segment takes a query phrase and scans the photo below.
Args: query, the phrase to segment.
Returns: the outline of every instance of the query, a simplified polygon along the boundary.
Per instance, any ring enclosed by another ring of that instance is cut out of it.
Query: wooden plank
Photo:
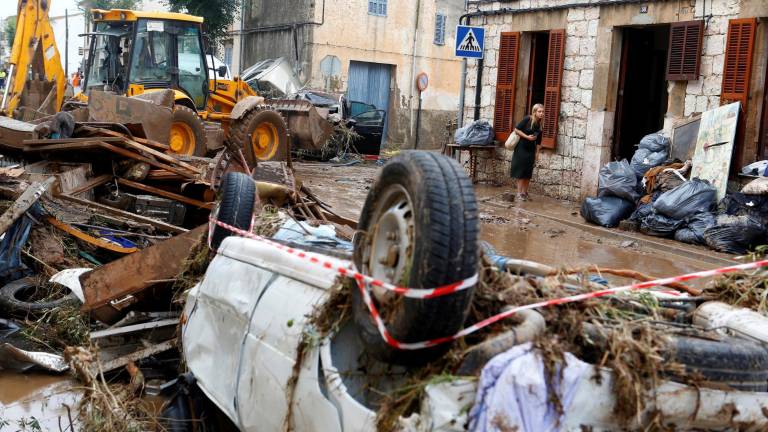
[[[104,128],[100,128],[89,126],[80,126],[80,130],[93,134],[97,134],[108,135],[109,137],[128,138],[125,134],[119,132]],[[170,150],[170,146],[156,141],[144,138],[134,136],[132,139],[137,142],[154,148],[161,151],[166,151]]]
[[[136,150],[149,153],[159,159],[169,163],[174,164],[198,174],[202,174],[202,170],[194,166],[180,160],[170,155],[163,153],[144,145],[126,138],[123,140],[122,144]]]
[[[183,270],[184,263],[191,251],[208,229],[208,225],[202,225],[192,230],[159,243],[135,253],[128,255],[82,275],[80,279],[85,299],[82,310],[89,311],[109,303],[110,301],[140,292],[154,285],[153,281],[174,278]]]
[[[84,150],[97,149],[102,147],[101,142],[92,140],[92,141],[79,142],[75,143],[46,145],[45,146],[39,145],[24,146],[23,148],[24,152],[34,152],[55,151],[78,150]]]
[[[75,138],[53,139],[32,139],[24,140],[22,144],[29,145],[47,145],[58,144],[77,143],[94,141],[94,137],[84,137],[80,138]],[[110,142],[119,142],[124,139],[121,137],[99,137],[97,141]]]
[[[152,345],[148,347],[115,359],[109,360],[101,364],[101,368],[103,372],[107,372],[113,370],[126,366],[128,363],[137,361],[162,352],[167,351],[175,347],[177,343],[177,338],[176,338],[157,344]]]
[[[213,209],[215,203],[207,203],[168,191],[125,179],[117,178],[118,183],[130,187],[158,195],[200,208]]]
[[[104,174],[88,181],[88,182],[73,190],[68,192],[69,195],[77,195],[90,190],[101,185],[106,183],[111,180],[113,176],[109,174]]]
[[[5,233],[15,221],[19,219],[34,203],[38,201],[45,192],[57,179],[53,176],[40,183],[34,183],[27,188],[12,205],[9,209],[4,212],[0,217],[0,234]]]
[[[189,230],[154,219],[138,215],[105,205],[69,195],[62,194],[58,197],[84,206],[93,208],[114,215],[127,219],[146,224],[148,224],[165,232],[178,233],[185,233]]]
[[[196,174],[185,171],[154,160],[141,155],[105,142],[101,142],[100,146],[113,152],[129,158],[145,162],[155,167],[169,171],[190,179],[196,180],[199,178]]]
[[[46,219],[48,223],[61,230],[79,239],[97,247],[119,253],[125,254],[137,252],[139,249],[135,247],[129,248],[123,247],[116,244],[100,238],[94,237],[80,230],[66,224],[49,215]]]

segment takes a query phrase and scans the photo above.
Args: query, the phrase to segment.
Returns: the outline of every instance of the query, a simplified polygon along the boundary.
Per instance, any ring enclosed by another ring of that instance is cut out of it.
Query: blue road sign
[[[483,58],[484,44],[484,37],[485,29],[481,27],[466,26],[458,25],[456,33],[455,56],[466,58]]]

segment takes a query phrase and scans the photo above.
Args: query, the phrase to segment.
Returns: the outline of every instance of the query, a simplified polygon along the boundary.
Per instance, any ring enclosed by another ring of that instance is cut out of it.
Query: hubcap
[[[407,283],[407,274],[409,270],[409,262],[412,254],[414,229],[413,206],[407,191],[401,185],[392,185],[383,192],[373,219],[375,222],[368,245],[368,250],[364,252],[364,258],[363,262],[367,264],[366,272],[376,279],[384,280],[394,284]],[[374,287],[373,294],[379,302],[392,298],[392,293],[381,288]]]
[[[272,159],[277,152],[279,143],[277,129],[273,124],[265,122],[261,122],[254,130],[251,136],[251,143],[254,155],[257,159],[266,161]]]
[[[171,130],[169,144],[170,150],[174,153],[186,155],[193,155],[196,145],[194,133],[192,129],[187,123],[175,122],[171,126]]]

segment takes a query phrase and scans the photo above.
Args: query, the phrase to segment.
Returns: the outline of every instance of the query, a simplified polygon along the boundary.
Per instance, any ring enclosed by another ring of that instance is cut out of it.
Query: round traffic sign
[[[427,89],[429,82],[429,78],[427,74],[423,72],[417,76],[416,83],[418,89],[421,93]]]

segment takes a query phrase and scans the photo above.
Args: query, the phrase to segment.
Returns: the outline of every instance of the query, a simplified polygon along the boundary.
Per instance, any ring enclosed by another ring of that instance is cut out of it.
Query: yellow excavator
[[[45,114],[52,114],[59,111],[64,100],[67,80],[56,44],[52,27],[48,17],[50,0],[19,0],[17,10],[17,25],[9,61],[6,87],[3,92],[0,110],[4,116],[23,118],[25,113],[19,110],[23,108]]]
[[[238,79],[228,80],[222,78],[223,71],[209,68],[204,49],[202,27],[203,18],[179,13],[151,12],[124,10],[95,10],[91,11],[94,23],[93,32],[87,34],[91,39],[83,86],[83,93],[93,90],[103,90],[126,96],[135,96],[156,91],[170,89],[174,91],[174,108],[169,145],[171,152],[188,155],[202,156],[208,151],[203,120],[220,123],[228,140],[244,150],[245,157],[251,162],[259,160],[285,160],[288,156],[288,127],[281,113],[268,107],[264,98],[260,97],[244,82]]]

